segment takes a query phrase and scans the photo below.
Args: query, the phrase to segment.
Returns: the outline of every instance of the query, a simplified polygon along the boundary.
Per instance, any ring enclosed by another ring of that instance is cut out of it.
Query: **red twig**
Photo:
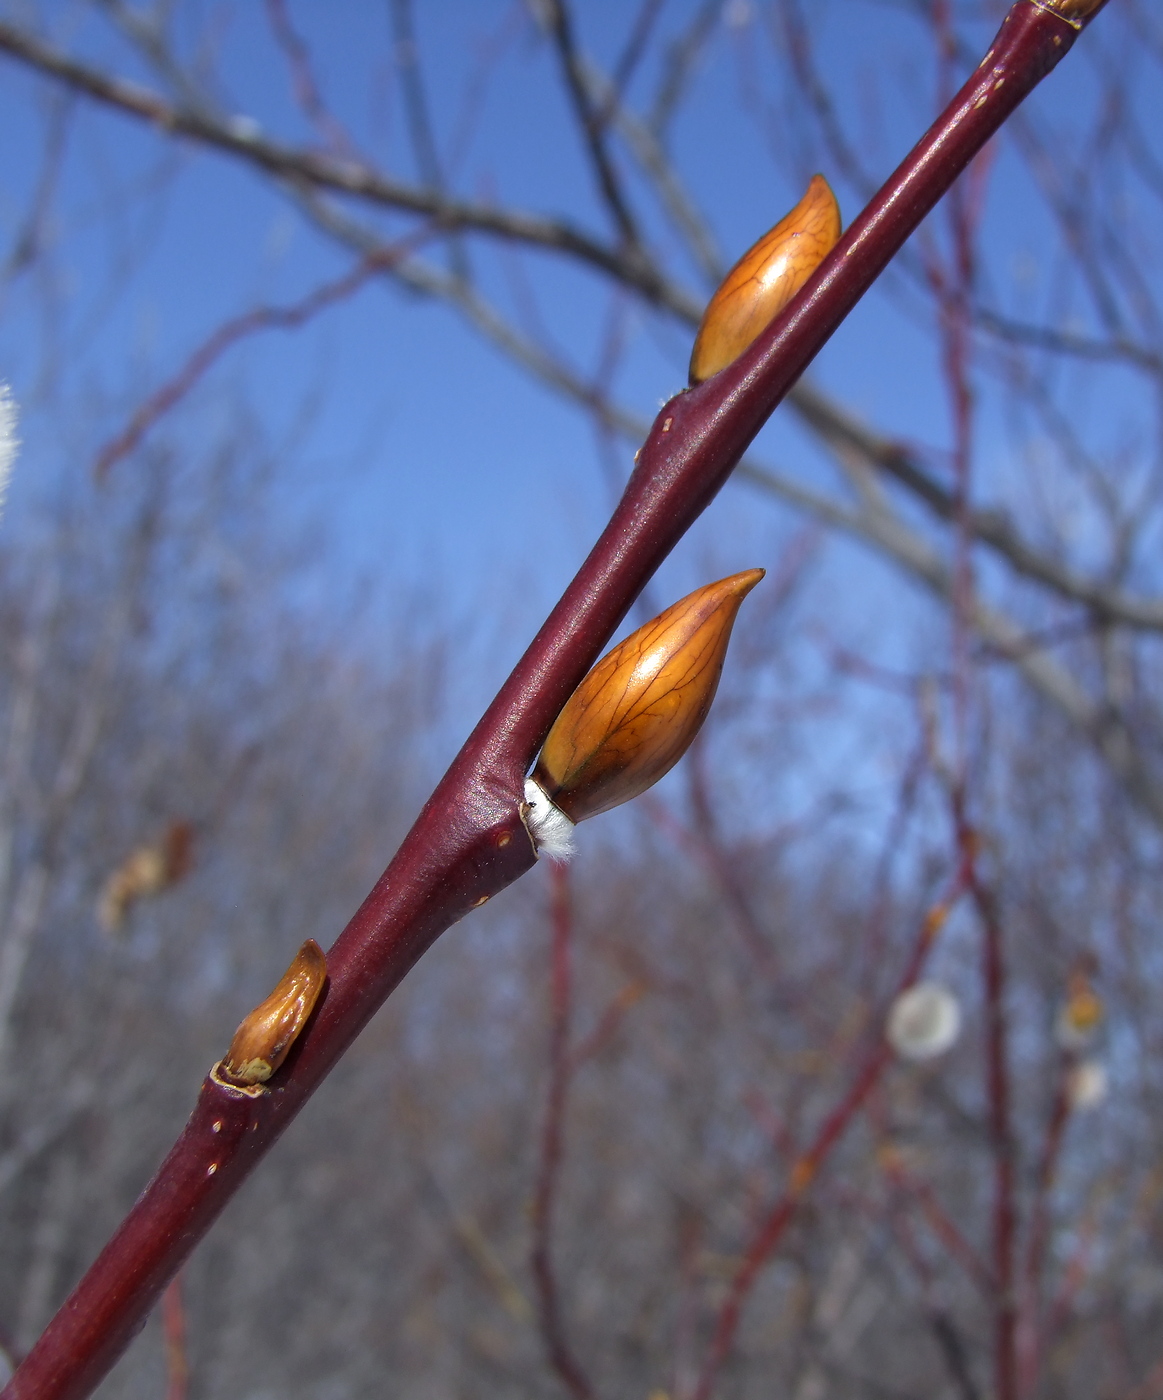
[[[992,1272],[944,1208],[931,1184],[908,1171],[899,1154],[889,1143],[884,1143],[878,1154],[880,1164],[894,1186],[910,1201],[918,1205],[929,1227],[951,1257],[957,1260],[985,1297],[992,1296],[994,1281]]]
[[[396,264],[436,232],[428,226],[385,249],[367,255],[341,277],[321,284],[300,300],[285,306],[260,306],[223,323],[192,353],[179,371],[155,391],[137,408],[126,427],[99,450],[92,470],[99,481],[105,477],[110,469],[136,449],[148,431],[189,393],[210,368],[228,350],[247,337],[263,330],[297,328],[324,310],[353,295],[371,279]]]
[[[678,1253],[679,1257],[679,1284],[671,1352],[671,1394],[676,1397],[686,1394],[688,1376],[692,1371],[691,1359],[692,1341],[696,1328],[698,1313],[698,1260],[703,1230],[703,1220],[697,1212],[680,1204]]]
[[[938,300],[945,377],[951,399],[954,483],[953,518],[955,530],[952,605],[952,652],[954,743],[953,814],[958,844],[970,875],[971,892],[982,922],[982,968],[986,1024],[986,1073],[991,1145],[994,1159],[994,1195],[992,1241],[994,1285],[994,1379],[996,1400],[1017,1400],[1015,1260],[1016,1222],[1014,1145],[1011,1121],[1003,946],[995,901],[978,876],[976,836],[966,819],[969,779],[972,620],[974,593],[971,487],[974,401],[970,382],[971,312],[976,262],[975,237],[982,209],[989,157],[984,151],[946,204],[951,243],[950,266],[944,271],[936,257],[926,258],[926,272]],[[948,88],[957,51],[948,0],[937,0],[933,8],[942,86]]]
[[[540,1161],[532,1213],[533,1235],[532,1268],[536,1285],[540,1325],[549,1361],[569,1392],[579,1400],[593,1400],[594,1391],[568,1344],[561,1315],[558,1283],[552,1256],[553,1212],[562,1165],[564,1118],[572,1071],[569,1043],[572,1014],[572,978],[571,961],[572,917],[567,870],[563,865],[550,865],[552,900],[550,1079],[542,1138]]]
[[[951,245],[948,268],[933,249],[923,252],[924,273],[937,301],[944,376],[949,395],[953,434],[952,464],[953,468],[952,518],[954,527],[954,547],[952,601],[952,685],[954,729],[954,770],[959,786],[967,782],[971,677],[970,649],[973,633],[974,572],[971,492],[974,398],[969,375],[971,346],[972,304],[976,267],[976,233],[983,208],[986,181],[991,162],[988,149],[977,158],[964,180],[951,193],[945,207]],[[936,0],[932,9],[939,59],[939,83],[943,94],[951,91],[957,44],[952,30],[949,0]]]
[[[1022,1395],[1030,1394],[1036,1383],[1043,1349],[1042,1314],[1045,1257],[1050,1233],[1050,1199],[1070,1111],[1068,1063],[1063,1059],[1059,1065],[1059,1072],[1037,1172],[1026,1255],[1024,1307],[1019,1316],[1019,1390]]]
[[[207,1078],[188,1123],[158,1172],[3,1392],[3,1400],[84,1400],[120,1356],[167,1284],[228,1202],[416,960],[446,928],[530,869],[536,858],[521,819],[524,778],[552,723],[648,580],[723,485],[751,441],[840,323],[974,155],[1071,46],[1078,30],[1033,0],[1017,0],[981,65],[788,307],[735,363],[664,405],[642,448],[622,499],[599,541],[444,776],[381,879],[327,954],[328,982],[315,1014],[264,1093],[249,1095]],[[0,47],[121,109],[169,119],[151,95],[106,80],[2,23]],[[234,150],[239,138],[207,126],[197,114],[182,114],[173,129]],[[273,170],[283,158],[271,146],[250,140],[247,150]],[[828,1125],[813,1162],[830,1148],[840,1129]],[[312,164],[341,185],[340,171]],[[725,1327],[724,1353],[735,1327]]]
[[[1044,1335],[1046,1346],[1050,1343],[1069,1315],[1076,1297],[1086,1278],[1090,1257],[1098,1231],[1096,1221],[1092,1214],[1080,1224],[1075,1248],[1065,1268],[1062,1283],[1051,1305]]]
[[[907,829],[915,813],[922,781],[929,768],[928,748],[923,734],[901,775],[894,811],[888,826],[878,862],[873,885],[874,892],[866,924],[862,948],[863,982],[867,985],[874,985],[869,981],[883,965],[885,959],[893,863],[897,853],[904,849]]]
[[[186,1320],[182,1294],[182,1277],[179,1273],[171,1282],[162,1295],[162,1318],[167,1374],[167,1400],[187,1400],[189,1371],[186,1344]]]
[[[757,1089],[750,1088],[744,1093],[743,1100],[755,1119],[757,1124],[769,1138],[773,1148],[779,1158],[794,1160],[796,1153],[796,1139],[787,1115],[777,1113]]]
[[[1016,1400],[1018,1389],[1016,1334],[1017,1315],[1015,1265],[1016,1242],[1015,1151],[1011,1119],[1011,1095],[1008,1056],[1008,1031],[1005,1012],[1006,974],[1001,927],[994,897],[977,875],[975,863],[972,867],[972,895],[982,923],[982,967],[986,1029],[986,1069],[990,1138],[994,1158],[993,1267],[995,1278],[994,1331],[995,1392],[998,1400]],[[962,838],[973,848],[972,832]]]
[[[769,1211],[748,1246],[720,1310],[707,1359],[692,1400],[709,1400],[720,1370],[734,1342],[744,1306],[757,1279],[794,1216],[801,1201],[827,1159],[857,1115],[891,1059],[891,1050],[882,1034],[872,1040],[846,1094],[825,1118],[809,1148],[799,1156],[791,1169],[785,1191]],[[894,996],[916,982],[935,939],[973,877],[970,863],[963,856],[945,897],[924,918]]]

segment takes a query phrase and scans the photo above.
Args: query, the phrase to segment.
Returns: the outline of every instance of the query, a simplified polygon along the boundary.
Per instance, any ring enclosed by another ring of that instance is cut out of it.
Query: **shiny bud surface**
[[[733,624],[743,599],[765,574],[755,568],[705,586],[681,600],[631,635],[596,664],[571,697],[551,729],[532,776],[555,806],[576,822],[624,803],[649,788],[678,762],[699,730],[709,710],[717,688]]]
[[[326,979],[327,972],[325,955],[316,940],[308,939],[302,946],[284,975],[269,996],[242,1021],[218,1070],[227,1081],[246,1086],[265,1083],[283,1062],[314,1008]]]
[[[1039,7],[1048,10],[1076,28],[1081,28],[1102,6],[1105,0],[1040,0]]]
[[[838,204],[825,178],[814,175],[801,202],[742,256],[730,271],[708,303],[695,340],[690,363],[690,382],[692,386],[706,380],[737,358],[790,302],[838,240],[842,229]]]

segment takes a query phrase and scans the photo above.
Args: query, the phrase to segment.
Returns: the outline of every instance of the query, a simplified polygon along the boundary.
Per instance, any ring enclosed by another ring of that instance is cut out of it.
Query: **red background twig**
[[[187,1126],[146,1191],[5,1388],[5,1400],[83,1400],[124,1350],[166,1286],[237,1189],[408,970],[443,930],[528,870],[536,857],[520,818],[524,776],[555,717],[656,569],[719,490],[764,422],[916,226],[1010,113],[1069,49],[1077,33],[1069,23],[1025,0],[1017,0],[982,65],[848,231],[795,301],[735,364],[664,406],[645,443],[623,498],[590,555],[434,792],[388,869],[328,953],[329,981],[315,1016],[265,1093],[252,1098],[207,1078]],[[39,49],[41,64],[105,101],[115,100],[76,68]],[[121,94],[118,103],[155,113],[150,98]],[[826,1152],[840,1129],[829,1119],[815,1147]],[[9,26],[2,38],[9,51],[20,51]],[[851,1092],[864,1097],[863,1077]]]
[[[542,1136],[540,1159],[532,1213],[533,1232],[532,1269],[536,1285],[540,1325],[549,1361],[570,1393],[580,1400],[592,1400],[594,1390],[571,1349],[564,1328],[552,1246],[553,1214],[563,1156],[564,1117],[573,1069],[569,1045],[572,1016],[572,922],[568,870],[563,865],[550,865],[552,942],[551,960],[549,1085]]]

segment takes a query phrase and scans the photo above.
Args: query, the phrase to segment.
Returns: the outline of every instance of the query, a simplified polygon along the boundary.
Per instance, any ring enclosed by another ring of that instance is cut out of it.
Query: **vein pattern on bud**
[[[735,360],[760,334],[797,293],[838,240],[842,229],[838,204],[826,180],[820,174],[814,175],[801,202],[739,259],[710,300],[697,333],[690,362],[690,383],[695,386]]]
[[[755,568],[711,584],[690,594],[627,638],[594,667],[568,701],[551,730],[532,776],[556,807],[574,823],[623,803],[649,788],[678,762],[699,730],[709,710],[717,688],[733,624],[742,600],[765,573]]]

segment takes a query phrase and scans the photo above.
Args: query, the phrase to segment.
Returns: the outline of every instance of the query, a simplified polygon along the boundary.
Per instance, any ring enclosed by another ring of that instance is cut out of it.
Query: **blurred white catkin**
[[[0,382],[0,516],[2,518],[10,476],[19,445],[19,439],[16,432],[17,420],[16,404],[7,385]]]
[[[956,997],[944,986],[935,982],[920,982],[899,994],[890,1008],[886,1028],[887,1039],[898,1055],[907,1060],[918,1061],[928,1060],[942,1054],[956,1042],[961,1029],[961,1010]]]

